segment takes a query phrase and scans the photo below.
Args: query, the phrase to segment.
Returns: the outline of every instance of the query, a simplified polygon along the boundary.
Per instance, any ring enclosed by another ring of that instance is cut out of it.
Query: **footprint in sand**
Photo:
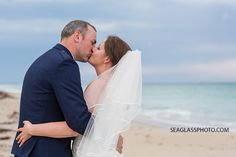
[[[17,122],[19,117],[19,112],[15,111],[13,111],[9,116],[8,114],[8,118],[13,120]]]
[[[159,142],[161,143],[157,143],[158,146],[161,146],[165,143]]]
[[[3,133],[9,132],[13,130],[2,128],[0,128],[0,134]]]
[[[5,92],[0,91],[0,99],[11,98],[15,98],[9,94]]]
[[[145,138],[147,143],[152,143],[151,140],[152,139],[151,135],[147,134],[146,133]]]
[[[8,140],[12,137],[8,136],[3,136],[5,137],[0,137],[0,140]]]

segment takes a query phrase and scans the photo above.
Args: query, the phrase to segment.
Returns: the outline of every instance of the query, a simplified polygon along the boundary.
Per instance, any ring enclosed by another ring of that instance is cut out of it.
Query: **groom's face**
[[[88,60],[91,56],[93,52],[92,49],[93,51],[93,49],[96,45],[96,31],[90,26],[88,26],[88,29],[80,42],[80,44],[78,46],[78,50],[77,54],[78,54],[77,60],[84,62],[87,62]]]

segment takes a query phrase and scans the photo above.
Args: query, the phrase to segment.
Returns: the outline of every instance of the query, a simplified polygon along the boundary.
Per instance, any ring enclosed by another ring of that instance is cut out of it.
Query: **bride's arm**
[[[53,122],[37,124],[32,124],[32,123],[28,121],[24,121],[24,125],[23,127],[18,129],[18,130],[20,133],[17,137],[16,139],[20,145],[20,146],[24,144],[25,142],[26,141],[33,136],[40,136],[56,138],[74,137],[79,135],[80,134],[74,131],[67,125],[65,121],[61,122]]]
[[[40,136],[56,138],[60,138],[71,137],[78,136],[79,134],[71,129],[67,124],[65,121],[59,122],[53,122],[37,124],[32,124],[28,121],[24,121],[24,128],[23,126],[22,130],[26,129],[24,130],[26,131],[33,136]],[[20,127],[19,130],[20,131],[21,131]]]

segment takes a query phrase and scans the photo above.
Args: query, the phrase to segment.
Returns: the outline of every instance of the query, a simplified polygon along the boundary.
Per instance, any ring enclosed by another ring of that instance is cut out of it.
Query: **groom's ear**
[[[79,42],[82,38],[82,36],[80,32],[79,31],[75,31],[77,32],[74,32],[73,37],[75,42]]]

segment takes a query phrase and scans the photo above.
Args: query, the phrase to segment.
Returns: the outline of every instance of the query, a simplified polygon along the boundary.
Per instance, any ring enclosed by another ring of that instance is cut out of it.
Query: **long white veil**
[[[142,81],[141,58],[141,52],[137,50],[134,51],[129,51],[123,56],[119,62],[113,69],[111,78],[107,85],[106,89],[103,92],[98,104],[97,103],[95,107],[91,118],[88,124],[79,146],[74,146],[73,150],[74,157],[118,157],[123,156],[116,151],[116,147],[118,139],[120,133],[126,130],[131,122],[135,117],[139,111],[141,106],[142,92]]]

